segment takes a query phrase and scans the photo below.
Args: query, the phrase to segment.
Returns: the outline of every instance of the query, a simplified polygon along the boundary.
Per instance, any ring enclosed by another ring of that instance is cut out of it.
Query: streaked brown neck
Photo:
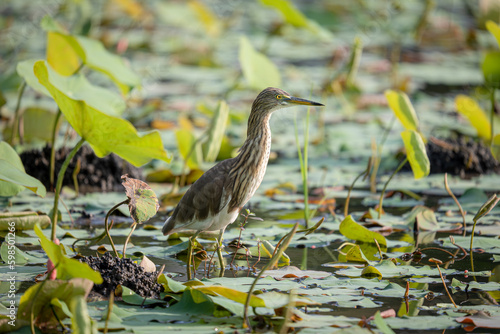
[[[265,173],[269,157],[271,145],[271,133],[269,123],[271,113],[255,113],[252,111],[248,122],[247,139],[239,150],[239,154],[235,159],[235,163],[230,173],[230,178],[234,181],[234,185],[231,203],[240,207],[244,205],[246,200],[253,194],[260,184]]]

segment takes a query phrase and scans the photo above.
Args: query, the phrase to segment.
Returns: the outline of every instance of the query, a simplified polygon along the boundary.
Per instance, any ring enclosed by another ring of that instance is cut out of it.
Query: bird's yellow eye
[[[282,95],[278,95],[277,94],[276,99],[282,99]]]

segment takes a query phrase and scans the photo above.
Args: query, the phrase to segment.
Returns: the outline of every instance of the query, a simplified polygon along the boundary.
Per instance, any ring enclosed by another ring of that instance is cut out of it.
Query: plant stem
[[[108,332],[108,325],[109,321],[112,311],[114,304],[114,297],[115,291],[113,291],[110,295],[109,297],[107,310],[105,322],[105,326],[103,332],[103,334],[107,334]]]
[[[351,88],[355,86],[355,79],[359,66],[363,50],[363,46],[361,38],[356,37],[353,44],[351,53],[351,57],[348,66],[348,72],[346,78],[346,87]]]
[[[461,205],[456,197],[451,190],[448,184],[447,173],[445,173],[444,178],[444,184],[445,188],[450,196],[452,197],[454,201],[457,205],[459,209],[460,213],[462,217],[463,223],[463,235],[465,238],[466,234],[466,222],[465,213]]]
[[[134,222],[131,227],[131,230],[126,239],[123,248],[123,258],[126,258],[126,248],[128,243],[130,239],[132,234],[136,228],[138,223]]]
[[[54,201],[52,217],[52,230],[51,239],[54,241],[56,238],[56,234],[58,214],[58,207],[59,199],[64,177],[67,168],[72,159],[85,142],[85,138],[81,138],[66,158],[58,174],[54,197]]]
[[[62,112],[60,108],[58,108],[53,128],[52,130],[51,147],[50,169],[49,170],[50,173],[49,177],[50,181],[50,186],[52,187],[54,183],[55,165],[55,144],[57,132],[57,126],[59,122]],[[76,75],[83,67],[85,63],[81,63],[78,68],[74,71],[72,75]]]
[[[456,309],[458,307],[454,301],[447,287],[441,271],[439,265],[436,265],[438,270],[444,287],[447,294],[449,298],[453,304]]]
[[[304,210],[305,228],[308,228],[309,215],[308,186],[308,150],[309,125],[309,121],[310,111],[308,107],[306,118],[306,127],[304,137],[304,151],[303,155],[300,147],[298,135],[298,129],[297,125],[296,118],[294,119],[295,129],[295,136],[298,155],[300,164],[303,186],[304,206]]]
[[[375,194],[376,190],[376,178],[381,161],[381,155],[383,147],[386,141],[391,130],[395,123],[396,118],[393,114],[391,121],[389,125],[385,130],[382,137],[381,142],[377,145],[373,143],[373,151],[374,151],[372,160],[373,169],[370,175],[370,191]]]
[[[296,223],[293,228],[292,231],[287,234],[282,240],[286,238],[285,240],[278,250],[278,245],[276,248],[275,253],[269,261],[257,275],[254,280],[247,294],[247,296],[244,307],[243,321],[244,319],[243,328],[248,328],[251,332],[251,326],[250,322],[248,318],[248,310],[250,302],[251,297],[253,293],[254,288],[258,281],[262,276],[265,271],[272,267],[278,262],[284,251],[285,251],[293,237],[297,231],[298,227],[298,223]]]
[[[473,256],[473,243],[474,233],[477,221],[478,220],[473,220],[473,225],[471,233],[470,246],[469,254],[470,254],[471,270],[472,272],[476,271],[474,269]]]
[[[120,206],[129,202],[129,201],[128,197],[127,199],[117,204],[109,210],[107,214],[106,215],[104,223],[105,223],[105,227],[106,233],[108,237],[112,248],[114,252],[116,257],[120,257],[119,256],[109,232],[110,228],[108,222],[109,216]]]
[[[49,173],[50,185],[52,189],[54,183],[55,165],[55,144],[57,132],[57,125],[59,122],[62,113],[59,107],[58,109],[53,128],[51,142],[51,147],[50,166]]]
[[[21,103],[21,99],[24,93],[26,87],[26,83],[24,80],[20,87],[16,104],[16,106],[14,114],[14,119],[11,136],[10,143],[12,146],[18,131],[18,126],[20,126],[19,121],[20,123],[20,119],[19,112]],[[22,142],[22,140],[20,137],[20,141]]]
[[[350,200],[351,193],[358,179],[363,176],[368,176],[373,167],[373,163],[372,163],[374,159],[370,156],[366,169],[356,177],[349,188],[344,207],[344,217],[348,217],[348,212]]]
[[[491,148],[493,146],[494,132],[494,123],[495,105],[495,88],[492,88],[491,93],[490,99],[491,103],[490,123],[491,131],[491,140],[490,144]]]
[[[420,44],[424,30],[428,24],[430,15],[435,6],[436,5],[434,0],[426,0],[425,7],[423,12],[419,19],[419,20],[415,29],[415,39],[418,45],[419,44]]]
[[[408,161],[408,158],[405,158],[400,164],[397,168],[391,175],[386,183],[385,183],[380,196],[378,212],[378,219],[382,218],[381,217],[383,201],[384,195],[388,185],[392,179],[402,168]]]

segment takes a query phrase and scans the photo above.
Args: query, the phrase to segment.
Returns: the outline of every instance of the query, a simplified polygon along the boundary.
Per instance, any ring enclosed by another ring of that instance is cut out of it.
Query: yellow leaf
[[[201,2],[196,0],[191,0],[188,4],[190,8],[194,11],[200,21],[206,29],[207,33],[212,36],[217,36],[220,32],[220,26],[219,21],[212,11],[205,4]]]
[[[308,20],[293,4],[286,0],[261,0],[260,2],[265,5],[273,7],[277,10],[281,12],[286,22],[294,26],[299,27],[307,27],[309,23],[308,24]]]
[[[102,157],[112,152],[118,155],[132,164],[136,166],[144,165],[153,159],[158,159],[170,162],[171,159],[165,150],[159,133],[155,131],[140,135],[132,124],[126,120],[116,117],[108,115],[101,111],[88,105],[85,101],[74,99],[63,92],[54,85],[45,61],[37,61],[34,66],[34,72],[40,82],[49,92],[58,105],[67,120],[77,133],[89,143],[98,157]]]
[[[243,36],[240,40],[239,59],[243,74],[249,86],[255,89],[261,90],[267,87],[281,87],[281,76],[280,72],[276,66],[268,57],[254,49],[247,37]]]
[[[496,39],[497,42],[500,48],[500,26],[494,22],[490,20],[488,20],[485,25],[486,25],[486,27],[489,31]]]
[[[75,50],[75,46],[72,42],[72,37],[56,32],[49,31],[47,34],[47,46],[46,57],[48,62],[55,71],[62,75],[68,76],[74,74],[80,65],[80,58]]]
[[[221,286],[211,285],[213,286],[197,286],[192,288],[196,290],[204,293],[208,295],[218,296],[222,296],[238,303],[245,304],[246,299],[248,294],[237,290]],[[266,307],[264,300],[263,300],[257,296],[252,295],[250,299],[250,307]]]
[[[414,109],[408,97],[405,93],[392,90],[385,91],[385,95],[389,105],[406,130],[413,130],[418,131],[418,120]]]
[[[379,233],[368,230],[367,228],[354,221],[351,215],[349,215],[341,222],[339,230],[342,235],[349,239],[358,241],[366,243],[374,243],[375,238],[379,244],[383,249],[387,249],[387,242],[384,236]]]
[[[142,5],[138,2],[134,0],[113,0],[113,2],[119,6],[125,12],[131,17],[136,20],[139,19],[144,16],[145,12],[145,11]]]
[[[430,172],[430,163],[426,152],[425,145],[421,136],[417,131],[411,130],[406,130],[400,133],[403,140],[407,154],[407,157],[411,167],[414,174],[414,178],[417,179],[427,176]]]
[[[491,125],[486,114],[482,109],[477,103],[476,101],[469,97],[464,95],[458,95],[455,99],[455,104],[458,112],[468,118],[472,126],[477,130],[478,136],[488,141],[491,140]]]

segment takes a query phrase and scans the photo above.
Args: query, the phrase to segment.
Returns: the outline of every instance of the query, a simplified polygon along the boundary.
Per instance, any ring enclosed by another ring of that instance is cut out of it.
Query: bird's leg
[[[217,252],[220,264],[220,270],[219,275],[221,278],[224,274],[225,269],[224,260],[222,254],[222,244],[223,236],[225,229],[226,228],[224,228],[220,230],[219,238],[218,236],[217,241]]]
[[[187,277],[190,281],[193,277],[192,270],[191,266],[193,265],[194,273],[196,272],[195,262],[193,256],[193,251],[194,245],[196,238],[200,232],[201,231],[199,231],[189,238],[188,256],[187,269]]]

